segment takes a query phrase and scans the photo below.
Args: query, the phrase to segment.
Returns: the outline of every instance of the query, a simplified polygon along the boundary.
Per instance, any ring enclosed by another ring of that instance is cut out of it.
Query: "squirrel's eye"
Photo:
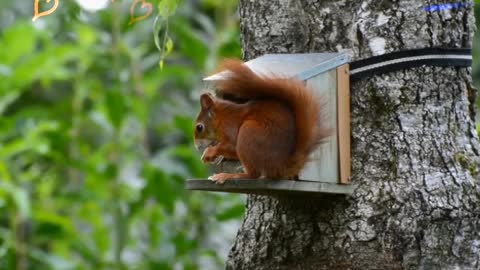
[[[201,133],[202,132],[204,131],[204,125],[202,124],[197,124],[196,127],[197,132]]]

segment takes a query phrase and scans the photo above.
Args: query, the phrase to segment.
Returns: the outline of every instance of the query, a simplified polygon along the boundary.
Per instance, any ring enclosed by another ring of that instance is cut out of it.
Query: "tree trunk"
[[[307,198],[248,196],[246,216],[229,256],[226,269],[480,269],[480,190],[478,186],[479,158],[480,149],[474,121],[475,90],[472,85],[471,68],[439,67],[424,66],[367,78],[352,84],[352,180],[356,187],[353,196],[326,196],[318,199]],[[438,2],[423,0],[349,0],[240,0],[242,42],[245,58],[250,59],[266,53],[285,53],[347,51],[356,59],[407,49],[433,47],[471,47],[474,28],[473,7],[462,7],[450,10],[428,12],[423,9]]]

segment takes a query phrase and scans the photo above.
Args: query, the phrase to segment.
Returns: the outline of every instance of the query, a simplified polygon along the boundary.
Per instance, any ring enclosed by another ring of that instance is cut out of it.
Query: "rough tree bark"
[[[472,86],[471,70],[466,68],[425,66],[364,79],[352,84],[352,133],[353,179],[356,189],[352,197],[332,196],[318,199],[281,197],[248,196],[246,216],[229,256],[226,269],[480,269],[480,192],[478,179],[480,149],[474,123],[474,107],[475,91]],[[240,0],[240,9],[242,41],[245,60],[267,53],[286,53],[336,51],[348,51],[357,59],[405,49],[432,47],[472,47],[474,20],[472,6],[436,12],[426,12],[423,8],[439,2],[426,0]]]

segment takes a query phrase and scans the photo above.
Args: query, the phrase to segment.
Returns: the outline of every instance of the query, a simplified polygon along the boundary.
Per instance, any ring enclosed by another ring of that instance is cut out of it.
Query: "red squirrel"
[[[255,74],[252,70],[240,61],[228,60],[223,65],[228,72],[226,78],[216,83],[220,93],[248,100],[246,103],[238,103],[218,98],[208,93],[202,94],[200,98],[201,110],[196,120],[194,136],[197,149],[205,148],[202,157],[202,162],[214,162],[224,158],[240,160],[244,168],[244,173],[222,173],[213,175],[209,179],[219,184],[223,184],[228,179],[253,179],[257,178],[278,179],[282,178],[289,179],[296,178],[307,161],[310,154],[330,133],[327,129],[322,127],[320,121],[320,103],[317,98],[300,80],[277,77],[268,77]]]

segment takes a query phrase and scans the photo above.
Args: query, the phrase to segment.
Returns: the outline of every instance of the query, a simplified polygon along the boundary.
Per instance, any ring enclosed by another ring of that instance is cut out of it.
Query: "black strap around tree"
[[[355,80],[378,74],[396,71],[409,68],[417,67],[425,65],[434,66],[446,66],[467,67],[471,67],[472,63],[472,52],[471,48],[427,48],[423,49],[416,49],[390,53],[356,61],[350,63],[350,76],[351,80]]]

